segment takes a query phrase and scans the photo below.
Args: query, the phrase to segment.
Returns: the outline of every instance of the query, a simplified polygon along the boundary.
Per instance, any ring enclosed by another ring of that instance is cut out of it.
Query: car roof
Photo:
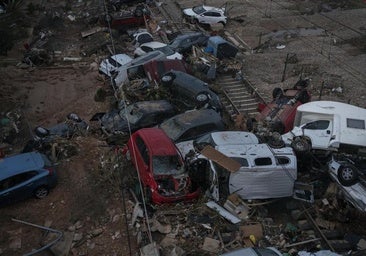
[[[259,142],[258,138],[252,133],[251,132],[239,131],[224,131],[220,132],[214,132],[209,134],[208,136],[210,136],[215,144],[219,146],[222,145],[237,145],[254,144],[258,144]]]
[[[149,150],[149,152],[153,155],[175,155],[178,153],[174,143],[172,141],[165,133],[163,130],[153,127],[155,128],[145,128],[141,129],[136,132],[144,141]]]
[[[226,8],[221,8],[209,6],[204,5],[202,6],[205,10],[210,11],[216,11],[222,13],[224,13],[225,9]]]
[[[155,41],[151,41],[153,42],[149,42],[141,44],[140,47],[145,46],[155,49],[160,48],[167,46],[167,44],[161,42]]]
[[[175,75],[174,82],[172,83],[183,85],[185,89],[190,91],[195,94],[196,93],[198,93],[202,91],[211,91],[208,87],[207,83],[197,78],[196,77],[181,71],[180,71],[173,70],[168,73],[172,73]]]
[[[134,59],[132,58],[126,54],[119,54],[111,56],[112,60],[113,59],[122,65],[125,65],[129,63]]]
[[[201,32],[189,32],[187,33],[178,35],[175,39],[171,40],[173,41],[177,39],[177,40],[181,40],[186,38],[200,36],[206,36]]]
[[[207,123],[223,123],[221,116],[215,110],[211,109],[198,109],[200,110],[196,110],[188,111],[184,113],[174,116],[166,121],[173,120],[178,123],[183,127],[190,127],[193,125],[201,125]]]
[[[130,63],[131,64],[130,67],[137,66],[145,63],[152,60],[157,59],[161,59],[166,58],[166,56],[163,52],[156,50],[154,51],[152,51],[145,54],[132,60]]]
[[[165,100],[155,100],[153,101],[141,101],[133,103],[133,105],[137,106],[138,108],[144,112],[148,113],[155,112],[161,112],[170,111],[174,110],[174,108],[169,101]]]
[[[267,144],[251,144],[249,145],[227,145],[217,146],[216,149],[217,150],[229,157],[236,157],[241,158],[245,157],[247,158],[262,157],[266,157],[277,156],[289,155],[293,156],[294,155],[293,151],[291,147],[287,147],[276,149],[277,148],[272,148]]]
[[[3,158],[4,159],[0,159],[0,180],[2,180],[14,175],[33,170],[36,170],[44,167],[45,164],[43,158],[41,154],[36,152],[28,152],[30,153],[25,153],[12,156]]]

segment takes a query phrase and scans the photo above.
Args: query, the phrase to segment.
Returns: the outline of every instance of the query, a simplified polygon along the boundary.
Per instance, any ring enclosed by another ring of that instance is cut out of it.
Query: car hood
[[[188,9],[184,9],[183,12],[185,15],[190,16],[195,16],[196,15],[192,8],[186,8]]]

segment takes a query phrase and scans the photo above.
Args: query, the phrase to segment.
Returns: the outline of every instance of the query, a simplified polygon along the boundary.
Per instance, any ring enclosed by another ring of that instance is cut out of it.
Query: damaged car
[[[139,174],[140,179],[143,185],[143,193],[147,201],[157,204],[172,203],[183,201],[191,201],[197,198],[200,194],[199,187],[192,182],[186,170],[182,156],[174,144],[161,129],[155,128],[144,128],[133,133],[123,151],[127,158],[131,160]]]
[[[97,113],[92,117],[90,121],[99,121],[102,130],[106,135],[117,134],[123,134],[127,135],[129,131],[133,132],[141,128],[154,126],[171,117],[177,113],[174,108],[167,100],[159,100],[155,101],[142,101],[136,102],[127,106],[124,106],[120,109],[113,109],[112,111],[105,113]]]
[[[248,122],[247,126],[249,130],[258,129],[254,126],[261,123],[271,131],[276,132],[283,134],[289,131],[293,128],[294,118],[295,120],[296,111],[299,106],[308,102],[311,100],[311,96],[307,88],[309,84],[310,80],[308,79],[301,79],[293,86],[295,87],[282,90],[282,89],[278,87],[274,88],[272,92],[272,96],[273,100],[267,104],[263,103],[259,103],[258,107],[259,113],[256,117]]]
[[[181,111],[195,109],[205,108],[212,109],[221,114],[223,108],[220,100],[217,94],[211,90],[205,82],[193,76],[183,72],[179,71],[171,71],[163,75],[161,79],[163,88],[167,91],[169,95],[171,100]]]
[[[163,130],[167,135],[171,139],[176,143],[183,141],[193,140],[205,134],[216,131],[221,131],[225,130],[225,123],[221,117],[218,113],[211,109],[201,109],[199,110],[187,111],[187,112],[174,116],[166,120],[159,125],[159,128]]]
[[[205,46],[207,43],[209,37],[201,32],[191,32],[179,35],[169,43],[169,45],[173,50],[182,54],[186,54],[190,52],[192,50],[192,46]]]
[[[263,199],[287,197],[292,196],[295,182],[297,178],[297,160],[292,148],[288,147],[282,148],[272,148],[267,144],[249,144],[247,145],[226,145],[213,147],[211,146],[205,146],[200,152],[186,156],[186,163],[189,167],[190,175],[194,181],[202,185],[204,190],[207,190],[213,199],[217,201],[226,200],[227,196],[234,193],[244,199]]]

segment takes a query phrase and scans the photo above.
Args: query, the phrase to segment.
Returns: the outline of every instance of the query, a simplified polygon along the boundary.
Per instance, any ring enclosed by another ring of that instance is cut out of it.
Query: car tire
[[[283,96],[284,93],[282,89],[278,87],[277,87],[273,89],[272,94],[273,99],[279,98],[279,97]]]
[[[161,79],[162,84],[165,86],[170,86],[172,83],[174,79],[175,78],[173,74],[168,74],[164,75]]]
[[[203,92],[199,93],[195,96],[196,103],[197,102],[199,105],[203,105],[209,102],[209,95],[207,93]]]
[[[226,24],[226,23],[222,21],[218,22],[218,23],[223,25],[224,28]]]
[[[311,149],[311,144],[309,140],[304,137],[296,137],[291,143],[291,147],[293,148],[295,152],[300,153],[305,153],[310,151]]]
[[[46,128],[41,126],[37,126],[39,127],[36,127],[34,131],[37,136],[41,138],[45,137],[49,135],[50,135],[50,131]]]
[[[37,188],[34,192],[34,196],[38,199],[42,199],[46,197],[49,193],[49,189],[45,186],[41,186]]]
[[[357,168],[349,164],[344,164],[346,165],[341,165],[338,170],[337,175],[339,181],[343,186],[348,187],[353,185],[357,183],[358,181],[358,175]]]

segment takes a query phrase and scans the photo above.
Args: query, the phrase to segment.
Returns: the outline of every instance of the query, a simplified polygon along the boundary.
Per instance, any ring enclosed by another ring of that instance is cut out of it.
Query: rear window
[[[365,129],[365,122],[364,120],[354,119],[347,118],[347,127],[350,128],[361,129]]]

